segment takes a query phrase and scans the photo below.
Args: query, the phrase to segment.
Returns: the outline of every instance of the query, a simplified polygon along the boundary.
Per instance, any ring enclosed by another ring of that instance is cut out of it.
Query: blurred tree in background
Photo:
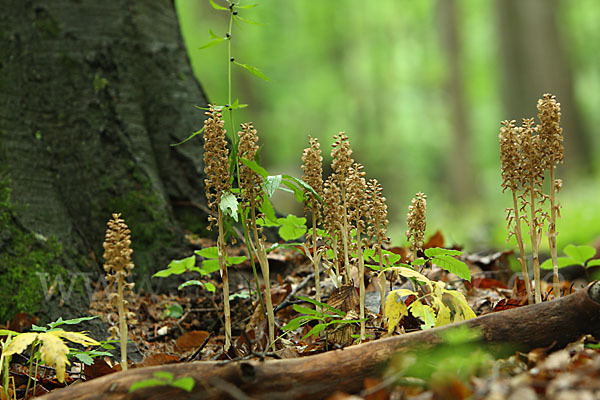
[[[233,97],[250,106],[237,112],[236,123],[253,120],[263,143],[262,162],[270,172],[300,174],[300,159],[309,134],[319,138],[327,154],[333,135],[344,130],[350,136],[355,159],[365,165],[368,176],[381,180],[390,208],[393,242],[402,243],[406,211],[410,199],[418,190],[428,194],[429,233],[440,227],[451,240],[476,246],[502,245],[505,237],[504,209],[509,199],[500,192],[498,133],[501,120],[537,116],[536,102],[546,91],[555,94],[562,105],[566,160],[557,173],[566,182],[561,197],[564,218],[559,222],[559,248],[570,242],[585,243],[600,235],[600,211],[595,210],[600,189],[593,181],[600,170],[600,163],[594,155],[600,150],[598,132],[600,125],[600,36],[600,3],[594,0],[497,0],[491,3],[472,0],[387,0],[370,3],[362,0],[254,0],[260,6],[243,11],[245,17],[261,22],[260,26],[243,25],[234,29],[233,53],[237,61],[258,66],[272,81],[263,82],[240,70],[234,74]],[[227,14],[215,12],[207,0],[176,0],[177,10],[193,67],[211,102],[227,103],[227,46],[198,49],[209,40],[208,29],[223,36],[227,29]]]

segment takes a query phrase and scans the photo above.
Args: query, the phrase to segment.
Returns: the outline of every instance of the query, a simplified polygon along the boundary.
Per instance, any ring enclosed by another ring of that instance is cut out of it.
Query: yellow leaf
[[[453,322],[466,320],[471,319],[476,317],[476,315],[469,305],[466,299],[463,294],[457,291],[453,290],[446,290],[445,292],[451,296],[452,300],[452,304],[456,311]]]
[[[420,318],[425,322],[421,326],[422,330],[428,329],[434,326],[436,322],[435,316],[435,312],[432,307],[423,304],[417,300],[410,304],[409,308],[414,317]]]
[[[451,316],[450,309],[440,301],[441,302],[437,303],[439,306],[435,324],[436,327],[445,325],[450,323],[451,321]]]
[[[66,364],[69,364],[67,357],[69,350],[60,337],[61,331],[59,330],[39,334],[39,339],[42,343],[41,349],[40,349],[42,361],[47,364],[54,367],[56,371],[56,375],[59,382],[64,382],[65,368]]]
[[[62,337],[76,343],[80,344],[84,346],[99,346],[100,343],[84,334],[83,332],[71,332],[59,330],[47,332]]]
[[[388,333],[392,333],[395,328],[403,316],[408,315],[408,310],[403,300],[399,297],[407,294],[402,294],[403,291],[410,292],[409,294],[414,294],[413,292],[406,289],[400,289],[398,290],[392,291],[388,294],[386,302],[385,314],[388,319]]]
[[[406,267],[393,267],[393,269],[397,271],[401,275],[405,277],[410,277],[415,278],[420,281],[424,283],[430,284],[431,282],[428,278],[418,272]]]
[[[22,333],[15,337],[6,348],[4,351],[4,356],[9,356],[15,354],[19,354],[25,350],[28,346],[38,338],[38,333],[31,332],[29,333]]]

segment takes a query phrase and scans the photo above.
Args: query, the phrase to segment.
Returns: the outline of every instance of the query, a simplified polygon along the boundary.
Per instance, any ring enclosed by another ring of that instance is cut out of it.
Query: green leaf
[[[210,247],[204,248],[200,250],[196,250],[195,253],[196,254],[205,258],[212,258],[217,259],[219,255],[218,254],[218,248],[217,246],[214,246]]]
[[[319,202],[323,202],[322,198],[319,195],[312,187],[301,179],[289,175],[283,174],[285,175],[282,175],[283,178],[292,182],[296,184],[298,187],[303,189],[311,193]]]
[[[587,260],[595,256],[596,250],[592,246],[580,245],[582,246],[577,246],[570,244],[564,248],[563,252],[568,256],[575,260],[575,261],[581,265],[584,265]]]
[[[205,282],[204,285],[206,290],[207,290],[214,293],[216,290],[216,288],[214,284],[210,282]]]
[[[159,379],[153,378],[145,380],[137,382],[136,383],[132,384],[128,391],[130,393],[137,390],[149,387],[162,386],[166,386],[167,382],[164,381]]]
[[[421,266],[426,264],[427,260],[426,260],[422,258],[416,258],[412,263],[412,265],[417,266]]]
[[[253,171],[257,173],[265,179],[269,176],[268,172],[256,162],[256,161],[243,158],[240,158],[240,160],[245,166],[249,168]]]
[[[234,18],[239,19],[239,20],[248,24],[255,25],[263,25],[263,24],[246,18],[242,17],[238,14],[239,15],[234,16]]]
[[[165,309],[162,314],[162,318],[168,318],[166,317],[174,318],[176,319],[181,317],[182,316],[184,312],[183,308],[180,304],[174,303],[175,304],[165,305]]]
[[[155,273],[152,277],[167,277],[173,274],[179,275],[195,267],[195,257],[193,254],[192,256],[179,260],[172,260],[168,265],[167,269],[161,270]]]
[[[274,192],[278,189],[282,181],[282,175],[277,175],[273,176],[268,176],[265,180],[264,184],[264,188],[266,193],[269,198],[273,196]]]
[[[234,293],[235,294],[230,294],[229,299],[232,300],[236,299],[237,298],[245,299],[250,298],[253,294],[254,296],[255,292],[251,292],[245,291],[244,292]]]
[[[245,108],[249,105],[247,104],[241,104],[239,103],[239,99],[236,99],[229,107],[229,109],[233,110],[236,109],[240,109]]]
[[[154,377],[165,380],[166,381],[172,381],[174,377],[173,376],[170,372],[162,371],[158,371],[153,373]]]
[[[60,325],[65,324],[71,325],[78,324],[81,322],[91,320],[99,317],[97,316],[91,316],[87,317],[83,317],[72,319],[66,320],[62,320],[62,316],[56,321],[48,324],[50,328],[51,329],[56,328],[55,327]]]
[[[597,266],[600,266],[600,259],[594,259],[589,261],[588,260],[587,267]]]
[[[315,319],[316,319],[316,317],[308,315],[302,315],[304,316],[297,317],[291,320],[285,325],[282,328],[282,330],[287,331],[292,331],[297,329],[301,326],[308,321]]]
[[[248,258],[245,256],[235,256],[231,257],[227,256],[226,259],[227,265],[236,265],[241,263],[245,261]]]
[[[204,288],[205,284],[205,283],[201,281],[197,280],[189,280],[183,283],[178,286],[178,290],[180,290],[186,287],[194,285],[203,286]]]
[[[199,130],[193,133],[187,138],[180,142],[173,144],[169,145],[172,146],[172,147],[180,145],[190,140],[194,137],[202,133],[204,129],[204,127]]]
[[[237,222],[238,220],[238,202],[236,197],[230,192],[227,192],[222,195],[219,205],[220,208],[223,213],[230,216]]]
[[[431,248],[427,249],[424,251],[425,255],[429,258],[431,258],[443,255],[453,256],[457,256],[462,254],[462,251],[454,250],[439,248],[435,247],[437,248]]]
[[[228,8],[221,6],[214,2],[214,0],[209,0],[210,3],[213,8],[217,10],[222,10],[229,11],[229,8]]]
[[[263,74],[258,68],[247,64],[240,63],[236,61],[233,63],[245,69],[255,76],[266,81],[267,81],[271,80]]]
[[[275,212],[275,211],[269,199],[265,194],[263,197],[263,201],[260,210],[264,217],[265,218],[260,218],[261,222],[260,225],[265,226],[279,226]],[[257,221],[258,223],[258,218]]]
[[[557,264],[558,268],[561,268],[567,266],[574,265],[578,264],[578,262],[570,257],[558,257],[557,260]],[[541,269],[549,270],[553,270],[552,258],[545,260],[540,266]]]
[[[236,3],[235,8],[243,9],[247,9],[252,8],[258,6],[258,4],[253,4],[241,5],[237,4]]]
[[[205,260],[202,262],[201,273],[203,275],[207,275],[214,272],[219,270],[220,268],[218,259],[208,259],[210,260]]]
[[[290,192],[294,194],[295,198],[298,202],[303,203],[304,201],[304,191],[292,182],[288,181],[289,180],[285,180],[281,183],[289,188],[290,189],[286,189],[282,187],[279,188],[282,190]]]
[[[315,325],[307,334],[302,337],[302,340],[304,340],[309,337],[314,335],[315,337],[327,327],[327,325],[323,323],[318,323],[320,324]]]
[[[343,317],[347,314],[346,313],[329,305],[304,296],[298,296],[297,294],[296,298],[323,308],[325,308],[334,313],[342,317]]]
[[[306,225],[306,218],[302,217],[300,218],[292,214],[288,214],[285,218],[279,218],[278,221],[282,224],[278,232],[281,238],[285,241],[293,240],[305,234],[307,230]]]
[[[199,50],[208,48],[218,44],[226,40],[226,38],[216,38],[218,39],[214,39],[206,43],[198,48]]]
[[[91,356],[88,354],[84,352],[80,352],[82,353],[76,353],[75,356],[78,360],[88,366],[93,364],[94,362]]]
[[[306,307],[301,306],[297,304],[294,304],[293,307],[294,310],[299,313],[309,315],[315,315],[322,316],[322,313],[316,310]]]
[[[171,382],[170,386],[176,387],[191,393],[195,383],[193,378],[191,377],[184,377]]]
[[[440,255],[436,256],[434,260],[435,264],[451,273],[456,275],[463,279],[470,281],[471,279],[471,274],[469,269],[467,265],[463,262],[449,255]]]

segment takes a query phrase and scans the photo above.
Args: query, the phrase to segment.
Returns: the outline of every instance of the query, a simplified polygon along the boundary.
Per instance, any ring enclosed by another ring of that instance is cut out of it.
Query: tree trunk
[[[566,158],[565,167],[576,172],[582,169],[588,171],[592,170],[592,159],[590,138],[581,121],[574,95],[572,72],[568,62],[568,55],[565,53],[558,29],[556,13],[557,0],[496,0],[498,32],[501,50],[503,81],[503,97],[507,119],[515,119],[519,125],[522,119],[537,116],[536,102],[545,93],[553,93],[561,104],[562,114],[561,124],[564,129]]]
[[[196,139],[182,146],[170,147],[201,127],[204,116],[194,105],[206,105],[204,93],[193,76],[181,36],[173,4],[171,0],[114,0],[103,2],[92,0],[0,0],[2,11],[0,18],[0,131],[2,178],[0,185],[0,285],[3,295],[0,299],[0,321],[4,321],[20,310],[48,318],[85,313],[92,283],[102,274],[102,244],[107,222],[113,212],[120,212],[131,229],[135,276],[139,287],[156,290],[157,282],[149,280],[153,271],[164,268],[171,258],[180,256],[184,245],[182,220],[193,221],[197,230],[204,226],[205,216],[197,210],[175,206],[190,201],[204,203],[200,140]],[[52,295],[52,305],[48,304],[49,291]],[[57,287],[51,284],[58,275]],[[57,310],[56,301],[65,307]]]
[[[448,187],[452,201],[456,203],[469,203],[478,198],[477,190],[480,186],[474,173],[474,169],[470,163],[473,158],[471,148],[471,131],[468,120],[467,103],[462,73],[462,48],[459,29],[459,14],[455,0],[439,0],[438,5],[441,41],[445,50],[448,69],[448,76],[446,86],[446,97],[452,129],[453,143],[452,156],[448,162],[448,170],[450,174],[450,183]]]

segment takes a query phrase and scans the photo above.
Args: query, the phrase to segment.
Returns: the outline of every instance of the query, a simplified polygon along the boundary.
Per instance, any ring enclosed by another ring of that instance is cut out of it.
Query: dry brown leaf
[[[187,331],[176,340],[176,348],[181,351],[186,351],[190,350],[195,349],[201,346],[209,335],[209,332],[205,331]]]
[[[177,356],[164,353],[160,353],[156,354],[153,354],[145,358],[138,366],[144,367],[160,365],[178,363],[180,358]]]

